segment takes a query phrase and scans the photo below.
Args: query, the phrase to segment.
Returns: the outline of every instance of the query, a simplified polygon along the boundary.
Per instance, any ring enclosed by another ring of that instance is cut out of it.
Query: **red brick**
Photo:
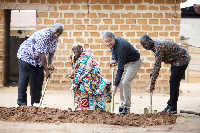
[[[173,31],[174,30],[174,26],[166,26],[165,29],[167,31]]]
[[[131,2],[131,0],[121,0],[121,3],[124,4],[130,4]]]
[[[142,13],[142,18],[152,18],[152,13]]]
[[[151,31],[152,30],[152,26],[150,25],[142,25],[142,30],[146,30]]]
[[[119,10],[124,8],[124,5],[114,5],[114,10]]]
[[[147,19],[138,19],[137,22],[139,24],[147,24]]]
[[[160,9],[156,6],[149,6],[148,10],[157,10]]]
[[[153,29],[155,31],[160,31],[161,30],[162,31],[163,30],[163,26],[154,26]]]
[[[79,4],[82,3],[82,0],[73,0],[71,1],[75,4]]]
[[[93,10],[101,10],[101,5],[92,5],[91,8]]]
[[[160,10],[170,10],[168,7],[164,6],[160,6]]]
[[[76,25],[75,28],[75,30],[85,30],[85,25]]]
[[[71,5],[70,10],[80,10],[80,6],[78,5]]]
[[[138,5],[137,8],[137,10],[147,10],[147,6],[145,5]]]
[[[126,37],[134,37],[135,36],[135,32],[129,32],[125,33]]]
[[[160,19],[160,24],[170,24],[170,21],[167,19]]]
[[[175,10],[175,8],[176,8],[177,11],[182,9],[180,7],[178,4],[176,7],[174,6],[171,6],[171,10]]]
[[[104,24],[112,24],[112,19],[103,19]]]
[[[54,25],[54,21],[49,19],[44,19],[44,24],[47,25]]]
[[[95,39],[95,43],[103,43],[105,42],[101,39]]]
[[[108,5],[103,5],[103,9],[110,10],[112,10],[112,6]]]
[[[129,25],[120,25],[120,30],[129,30]]]
[[[47,26],[37,26],[37,30],[39,30],[47,28]]]
[[[165,2],[165,0],[154,0],[154,3],[157,4],[164,4]]]
[[[46,12],[37,12],[38,17],[43,17],[47,18],[48,17],[48,13]]]
[[[146,2],[150,4],[154,3],[153,2],[153,0],[144,0],[144,2]]]
[[[91,19],[91,24],[99,24],[101,21],[101,19]]]
[[[64,63],[62,62],[54,62],[54,66],[57,67],[64,67]]]
[[[94,54],[96,56],[101,55],[99,56],[103,56],[103,53],[105,52],[101,51],[95,51]]]
[[[153,32],[151,33],[147,34],[152,37],[158,37],[158,32]]]
[[[100,25],[98,29],[99,30],[108,30],[108,25]]]
[[[59,13],[57,12],[50,12],[49,17],[50,18],[59,18]]]
[[[159,20],[157,19],[150,19],[149,22],[149,24],[158,24],[159,22]]]
[[[131,25],[131,30],[140,30],[140,26],[138,25]]]
[[[78,19],[73,19],[73,24],[82,24],[82,20]]]
[[[109,4],[119,4],[119,0],[109,0],[109,2],[108,0]]]
[[[41,4],[45,4],[47,2],[45,0],[41,0]]]
[[[118,30],[118,25],[111,25],[110,28],[110,30]]]
[[[91,2],[89,3],[94,4],[108,4],[107,0],[91,0]]]
[[[126,6],[126,10],[135,10],[135,6],[133,5],[134,6],[130,5],[132,6]]]
[[[90,32],[91,37],[100,37],[100,34],[97,32]]]
[[[84,38],[83,40],[82,36],[81,38],[76,38],[76,42],[81,43],[85,43],[86,42]]]
[[[124,24],[124,19],[115,19],[115,24]]]
[[[120,13],[111,13],[110,16],[110,18],[120,18]]]
[[[108,18],[108,14],[104,13],[98,13],[98,18]]]
[[[75,32],[74,31],[73,36],[82,36],[82,32]]]
[[[110,57],[102,57],[101,56],[100,61],[110,61]]]
[[[171,22],[171,24],[180,25],[180,20],[178,19],[172,19]]]
[[[126,19],[126,24],[136,24],[136,19]]]
[[[74,39],[68,39],[64,38],[63,41],[65,43],[74,43]]]
[[[56,23],[60,23],[64,25],[66,24],[66,23],[65,19],[60,19],[56,20]]]
[[[177,26],[175,27],[176,31],[180,31],[180,26]]]
[[[87,25],[87,30],[97,30],[97,26],[95,25]]]
[[[170,34],[166,32],[161,32],[160,31],[159,36],[168,36]]]
[[[142,0],[132,0],[133,5],[134,4],[138,4],[142,3]]]
[[[88,15],[87,13],[87,18],[97,18],[97,14],[95,13],[89,13]]]
[[[76,16],[76,18],[85,18],[86,14],[84,13],[77,13]]]
[[[115,35],[118,36],[123,37],[123,32],[115,32]]]
[[[74,18],[74,13],[64,13],[64,18]]]
[[[64,25],[64,30],[74,30],[74,25]]]
[[[172,13],[165,13],[165,18],[174,18],[174,14]]]
[[[90,49],[100,49],[100,45],[90,45]]]
[[[58,10],[68,10],[69,8],[69,6],[68,5],[65,5],[57,7],[60,9]]]
[[[122,13],[121,12],[121,17],[124,18],[131,18],[131,13],[126,14]]]
[[[18,0],[19,3],[27,3],[27,0]],[[3,1],[2,0],[2,2],[3,2]]]
[[[30,3],[40,3],[40,0],[30,0]],[[12,1],[13,1],[14,0],[12,0]]]
[[[153,18],[163,18],[163,14],[161,13],[154,13],[153,16]]]
[[[179,36],[179,32],[172,32],[171,31],[170,36]]]
[[[54,4],[58,3],[57,2],[57,0],[47,0],[47,3]]]
[[[139,13],[134,13],[136,14],[132,14],[132,18],[141,18],[141,14]]]
[[[139,37],[140,37],[147,34],[147,32],[136,32],[138,38]]]
[[[89,19],[84,19],[84,24],[89,24]]]

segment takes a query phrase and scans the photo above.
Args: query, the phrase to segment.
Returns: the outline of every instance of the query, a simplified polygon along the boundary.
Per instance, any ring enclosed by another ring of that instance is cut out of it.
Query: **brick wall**
[[[174,0],[89,0],[89,4],[87,6],[87,0],[17,0],[1,0],[0,9],[36,9],[38,14],[37,23],[37,30],[52,26],[58,22],[63,24],[65,30],[59,41],[57,52],[55,56],[54,63],[56,69],[50,81],[50,86],[53,88],[69,88],[70,82],[68,77],[71,67],[69,60],[69,56],[73,43],[79,43],[84,44],[85,47],[93,50],[95,54],[95,59],[100,62],[101,66],[102,75],[111,80],[111,71],[108,66],[111,56],[101,38],[102,34],[104,30],[112,30],[117,36],[121,36],[131,43],[134,47],[140,51],[143,62],[142,67],[139,71],[132,85],[135,90],[148,89],[150,82],[149,75],[152,70],[154,61],[153,53],[142,48],[139,42],[140,37],[145,34],[147,34],[153,38],[161,38],[170,40],[175,42],[179,42],[180,19],[181,15],[180,4],[179,0],[176,8],[177,18],[175,18],[175,4]],[[170,69],[169,65],[162,64],[162,67],[156,85],[156,89],[160,91],[167,91],[169,85]]]

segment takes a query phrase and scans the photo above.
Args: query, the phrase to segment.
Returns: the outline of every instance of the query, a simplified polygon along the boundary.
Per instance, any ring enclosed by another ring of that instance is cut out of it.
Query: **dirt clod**
[[[0,107],[0,120],[5,121],[13,121],[34,122],[53,123],[57,124],[64,123],[77,123],[98,124],[102,124],[115,125],[126,126],[124,125],[131,126],[137,126],[135,127],[144,126],[163,125],[175,124],[177,116],[175,115],[171,115],[166,113],[164,114],[136,114],[130,113],[132,114],[123,115],[115,114],[107,112],[87,111],[73,111],[69,109],[70,110],[62,110],[54,108],[41,108],[30,106],[26,106],[28,107],[13,107],[9,108],[5,107]]]

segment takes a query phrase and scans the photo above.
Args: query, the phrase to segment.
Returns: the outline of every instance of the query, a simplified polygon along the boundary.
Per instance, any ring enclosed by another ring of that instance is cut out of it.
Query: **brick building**
[[[60,89],[58,88],[68,89],[70,85],[70,82],[68,78],[71,68],[69,57],[73,43],[79,43],[83,44],[85,48],[93,49],[96,60],[100,62],[102,75],[111,80],[111,71],[109,68],[109,63],[111,60],[111,55],[101,38],[102,34],[104,30],[112,30],[116,35],[124,38],[140,51],[143,62],[142,67],[132,84],[134,90],[140,90],[147,89],[150,84],[150,80],[149,75],[153,68],[154,60],[153,52],[147,51],[141,47],[139,40],[142,35],[147,34],[153,38],[161,38],[173,41],[179,43],[180,39],[179,37],[181,13],[180,6],[181,0],[0,0],[0,84],[5,85],[9,80],[9,67],[10,62],[9,57],[10,17],[11,10],[37,10],[37,30],[53,26],[57,22],[64,24],[64,32],[60,37],[57,50],[54,61],[55,70],[50,81],[50,87],[53,88]],[[163,64],[157,81],[156,90],[159,91],[168,91],[169,87],[170,65]]]

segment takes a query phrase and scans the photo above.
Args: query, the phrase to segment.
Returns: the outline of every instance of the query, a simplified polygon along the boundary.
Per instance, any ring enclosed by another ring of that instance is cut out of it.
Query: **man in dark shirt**
[[[183,76],[191,58],[188,52],[183,48],[179,45],[173,42],[165,40],[160,40],[156,39],[156,40],[151,39],[148,35],[144,35],[140,38],[140,42],[141,44],[146,50],[150,50],[154,52],[155,60],[154,67],[152,72],[150,75],[151,79],[150,92],[154,90],[155,90],[155,84],[157,77],[158,77],[161,66],[161,62],[163,62],[167,64],[171,64],[171,68],[170,85],[170,98],[168,101],[167,106],[164,110],[159,113],[162,113],[167,112],[173,114],[177,114],[177,104],[179,92],[179,88],[181,79]]]
[[[141,66],[142,62],[141,57],[140,59],[140,54],[129,42],[122,38],[114,35],[115,34],[111,31],[105,31],[103,35],[103,39],[108,48],[110,48],[112,52],[112,56],[113,62],[110,63],[111,67],[112,66],[118,65],[118,68],[114,84],[112,89],[110,90],[115,94],[118,87],[119,89],[120,95],[120,99],[121,105],[119,109],[119,112],[122,114],[126,114],[130,113],[131,99],[131,86],[130,86],[133,80]]]

